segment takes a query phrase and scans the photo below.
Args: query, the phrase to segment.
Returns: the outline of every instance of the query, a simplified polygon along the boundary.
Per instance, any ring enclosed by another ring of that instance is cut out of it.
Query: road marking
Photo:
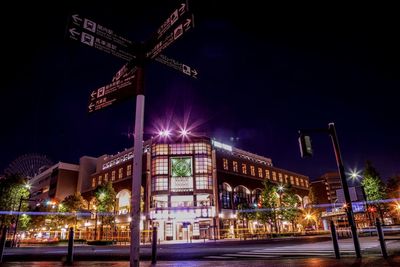
[[[236,257],[219,256],[207,256],[203,258],[212,259],[232,259]]]

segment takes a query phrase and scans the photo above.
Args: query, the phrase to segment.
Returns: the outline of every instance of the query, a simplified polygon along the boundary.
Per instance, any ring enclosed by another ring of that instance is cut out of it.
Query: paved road
[[[156,266],[159,267],[198,267],[221,266],[227,266],[231,267],[244,266],[260,267],[271,266],[283,266],[287,267],[290,266],[313,267],[333,267],[350,266],[354,267],[363,266],[369,266],[373,267],[377,266],[382,267],[391,267],[400,266],[400,257],[392,257],[384,261],[381,257],[369,257],[367,258],[358,259],[352,258],[347,258],[338,260],[330,258],[313,258],[291,259],[273,259],[246,261],[162,261],[158,261],[156,265],[153,265],[149,262],[141,262],[139,266],[144,267]],[[82,267],[98,267],[102,266],[113,267],[129,267],[129,261],[109,262],[111,261],[93,261],[89,262],[85,261],[86,262],[74,262],[73,266]],[[15,267],[17,266],[22,267],[63,267],[66,265],[61,262],[11,262],[0,266]]]
[[[268,259],[285,258],[292,258],[319,257],[332,258],[334,255],[331,242],[328,237],[303,237],[299,238],[286,238],[265,240],[243,241],[220,241],[204,243],[172,244],[163,244],[158,247],[158,261],[181,261],[200,260],[205,261],[214,260],[224,261]],[[29,261],[46,260],[61,261],[65,259],[66,251],[66,247],[27,247],[8,249],[5,250],[4,261]],[[74,259],[77,261],[82,260],[129,260],[129,247],[125,246],[77,246],[75,249]],[[365,237],[360,239],[361,246],[363,255],[376,256],[380,255],[379,243],[376,237]],[[343,239],[338,241],[343,257],[354,257],[353,244],[351,239]],[[388,251],[390,255],[400,255],[400,240],[387,242]],[[145,261],[150,260],[151,254],[151,249],[148,245],[141,248],[141,258]]]

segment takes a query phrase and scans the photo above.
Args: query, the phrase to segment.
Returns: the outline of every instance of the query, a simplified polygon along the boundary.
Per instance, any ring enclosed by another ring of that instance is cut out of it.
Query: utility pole
[[[337,164],[341,180],[342,186],[344,193],[346,204],[346,212],[349,223],[351,229],[353,241],[357,258],[361,258],[361,254],[360,245],[357,233],[357,229],[355,223],[351,200],[350,196],[346,177],[338,140],[334,123],[329,123],[328,126],[329,133],[331,137],[334,149]]]
[[[346,203],[346,212],[349,224],[351,229],[352,235],[355,251],[357,258],[361,258],[361,253],[360,244],[358,239],[357,230],[355,223],[351,200],[346,177],[343,163],[339,145],[335,127],[333,122],[328,124],[328,129],[308,129],[299,131],[300,135],[299,139],[300,149],[302,157],[311,157],[312,153],[311,140],[309,136],[310,133],[328,133],[330,136],[332,141],[339,173]]]

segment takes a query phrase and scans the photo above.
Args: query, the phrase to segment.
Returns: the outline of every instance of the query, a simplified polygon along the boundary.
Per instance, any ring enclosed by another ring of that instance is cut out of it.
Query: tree
[[[26,211],[28,208],[28,203],[25,201],[21,201],[21,198],[25,199],[29,198],[29,190],[27,186],[27,180],[21,176],[16,174],[8,174],[4,179],[0,179],[0,210],[5,211],[17,211],[21,202],[20,211]],[[8,215],[2,214],[1,213],[0,218],[1,225],[15,223],[16,217]]]
[[[72,195],[67,196],[60,204],[59,207],[59,211],[62,212],[74,213],[78,212],[82,209],[83,209],[85,205],[85,201],[84,199],[79,192]],[[75,215],[71,215],[65,216],[65,220],[67,224],[69,224],[73,223],[76,229],[77,217],[76,213]]]
[[[95,194],[96,201],[97,205],[97,212],[100,212],[101,222],[100,235],[100,239],[104,238],[103,237],[103,225],[106,224],[112,225],[111,224],[114,218],[114,216],[106,214],[104,213],[109,213],[113,211],[114,211],[116,198],[116,193],[113,187],[111,182],[108,182],[104,185],[102,185],[98,186],[94,194]]]
[[[291,188],[290,187],[285,190],[285,194],[283,194],[282,199],[281,211],[282,219],[285,220],[290,221],[292,225],[293,230],[293,232],[296,227],[296,222],[301,213],[299,207],[299,199],[295,194]]]
[[[247,228],[248,226],[248,222],[254,220],[256,219],[256,214],[254,211],[254,207],[245,202],[246,203],[242,203],[238,204],[237,209],[238,213],[237,214],[238,219],[242,220],[243,222],[243,229],[244,227],[244,221],[246,221],[247,223]]]
[[[275,185],[268,180],[264,180],[263,183],[263,189],[261,195],[261,209],[257,214],[258,220],[259,220],[265,224],[266,223],[270,224],[271,228],[274,227],[276,232],[278,231],[277,220],[277,212],[278,200],[277,189]]]
[[[382,223],[384,223],[383,218],[383,214],[385,207],[380,201],[386,197],[385,186],[381,179],[379,174],[370,161],[366,161],[366,166],[363,173],[363,178],[361,184],[364,190],[368,202],[369,201],[373,201],[374,203],[369,205],[375,206],[379,213],[381,218]]]
[[[397,174],[397,175],[390,177],[387,183],[386,188],[386,192],[388,197],[391,198],[400,198],[400,174]]]

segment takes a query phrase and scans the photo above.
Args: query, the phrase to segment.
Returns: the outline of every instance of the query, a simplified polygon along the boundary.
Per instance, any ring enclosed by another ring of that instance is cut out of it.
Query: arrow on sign
[[[181,7],[179,9],[179,15],[181,15],[185,13],[186,10],[187,12],[186,5],[185,3],[181,3]]]
[[[75,35],[79,36],[80,34],[80,32],[77,32],[75,28],[72,28],[68,31],[71,33],[72,37],[76,38],[74,37],[77,37]]]
[[[155,58],[155,60],[165,65],[183,73],[193,78],[197,79],[197,74],[198,74],[197,70],[196,70],[185,64],[179,62],[162,54]]]
[[[183,25],[186,31],[188,29],[190,24],[191,24],[192,20],[188,18],[189,19],[186,19],[185,23]]]
[[[92,99],[95,98],[96,94],[97,96],[97,91],[92,91],[91,96]]]
[[[93,111],[93,107],[96,106],[92,103],[90,103],[89,107],[88,105],[89,109],[89,112],[92,112]]]
[[[198,71],[197,73],[196,69],[193,69],[192,67],[191,72],[193,78],[197,78],[197,77]]]
[[[74,23],[79,24],[82,20],[79,16],[78,14],[74,14],[73,16],[72,14],[72,18],[74,21]]]

